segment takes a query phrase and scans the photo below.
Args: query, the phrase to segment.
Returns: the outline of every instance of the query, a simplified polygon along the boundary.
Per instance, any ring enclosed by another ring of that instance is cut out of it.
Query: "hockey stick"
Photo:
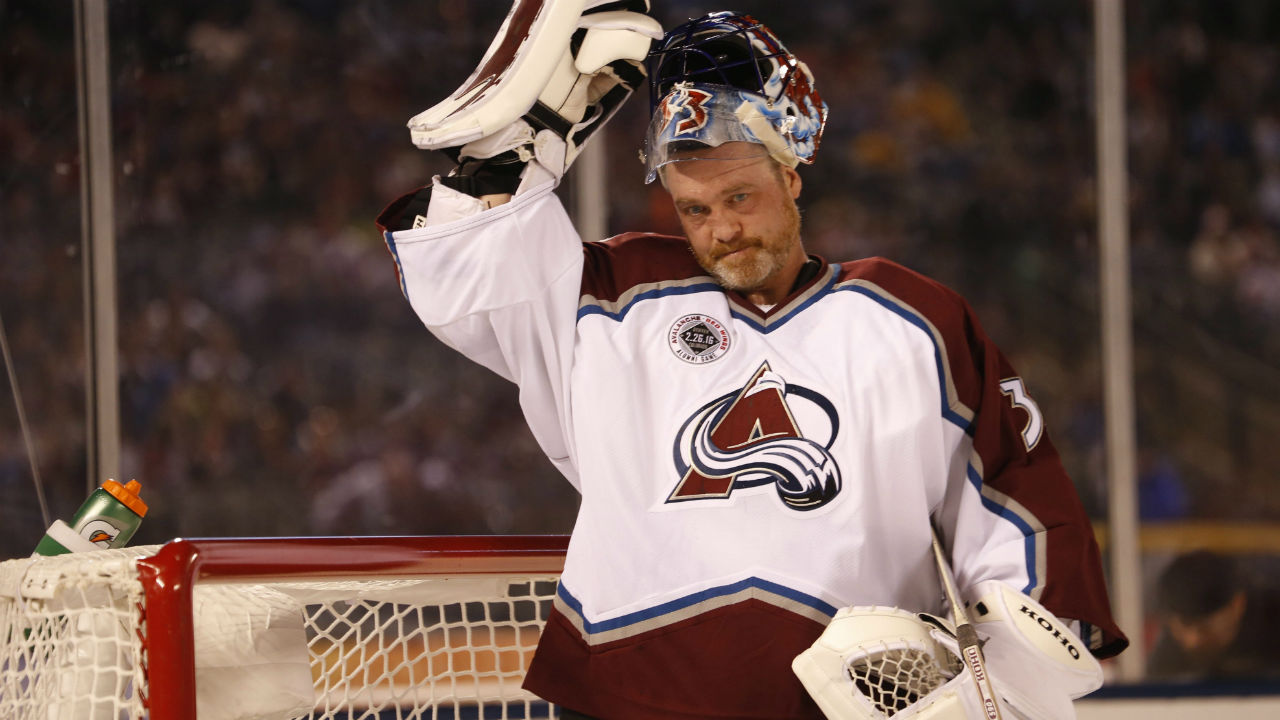
[[[990,720],[1001,720],[1001,715],[994,690],[989,676],[986,670],[985,661],[975,628],[970,623],[962,605],[950,566],[943,552],[938,536],[937,529],[931,527],[933,551],[944,592],[951,607],[956,628],[956,637],[959,651],[963,662],[975,682],[983,708],[984,717]]]

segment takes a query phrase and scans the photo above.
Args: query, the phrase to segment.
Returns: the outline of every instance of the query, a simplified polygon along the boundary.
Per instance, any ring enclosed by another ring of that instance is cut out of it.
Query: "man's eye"
[[[741,193],[737,193],[732,196],[731,201],[739,204],[745,202],[749,197],[748,193],[743,192]]]
[[[704,214],[707,209],[703,206],[687,206],[683,209],[685,214],[691,216],[698,216]]]

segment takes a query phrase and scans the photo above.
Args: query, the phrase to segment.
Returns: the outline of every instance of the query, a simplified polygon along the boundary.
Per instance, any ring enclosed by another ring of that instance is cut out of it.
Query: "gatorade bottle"
[[[93,492],[76,513],[70,525],[60,520],[55,521],[35,549],[35,555],[50,555],[122,547],[132,538],[148,509],[146,503],[138,496],[142,485],[135,479],[123,485],[113,480],[107,480],[101,487]]]

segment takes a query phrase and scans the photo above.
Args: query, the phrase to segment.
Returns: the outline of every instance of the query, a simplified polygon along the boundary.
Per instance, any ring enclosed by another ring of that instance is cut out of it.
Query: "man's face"
[[[699,264],[724,287],[744,293],[755,302],[775,303],[785,297],[806,257],[799,238],[800,218],[795,202],[802,184],[795,170],[775,163],[759,144],[733,142],[688,153],[687,158],[663,167],[664,180],[691,248]]]
[[[1208,657],[1217,656],[1231,644],[1239,633],[1246,600],[1244,593],[1239,593],[1223,608],[1198,618],[1185,618],[1175,615],[1169,617],[1168,628],[1173,639],[1187,652]]]

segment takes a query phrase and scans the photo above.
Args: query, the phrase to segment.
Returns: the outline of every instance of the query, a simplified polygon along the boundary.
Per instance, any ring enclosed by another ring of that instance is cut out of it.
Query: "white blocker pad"
[[[606,0],[516,0],[497,34],[473,74],[445,100],[411,118],[408,124],[414,144],[424,150],[458,147],[496,133],[525,115],[540,99],[572,125],[582,120],[587,106],[587,84],[580,79],[601,71],[607,64],[619,60],[643,61],[652,40],[663,34],[657,21],[639,13],[616,11],[582,15]],[[579,28],[588,29],[576,57],[570,52],[570,39]]]
[[[1086,644],[1059,619],[1032,598],[999,581],[989,580],[978,584],[971,594],[979,599],[970,605],[970,618],[981,638],[987,667],[1000,695],[1022,714],[1038,720],[1069,720],[1076,717],[1071,700],[1094,691],[1103,684],[1102,667],[1088,650]]]

